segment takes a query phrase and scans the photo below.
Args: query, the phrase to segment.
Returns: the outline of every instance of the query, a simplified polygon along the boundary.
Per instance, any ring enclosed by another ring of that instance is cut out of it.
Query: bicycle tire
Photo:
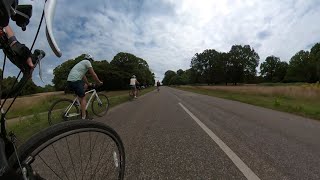
[[[104,103],[105,100],[106,104],[105,105],[103,104],[103,105],[99,104],[99,103],[96,96],[94,98],[91,105],[92,111],[95,115],[101,117],[105,115],[109,109],[109,100],[107,96],[101,93],[98,93],[98,95],[101,101],[102,100],[103,102]],[[98,106],[102,106],[103,110],[104,110],[106,111],[99,112],[95,107]],[[102,99],[104,99],[103,101]]]
[[[54,125],[36,134],[30,138],[27,142],[20,146],[17,152],[18,156],[23,167],[31,168],[30,174],[34,174],[34,170],[32,166],[33,161],[38,161],[37,155],[41,158],[40,152],[44,151],[47,147],[51,146],[58,141],[68,137],[69,136],[79,133],[90,132],[88,133],[99,132],[109,137],[115,144],[118,151],[118,156],[119,160],[117,161],[115,166],[119,167],[116,171],[117,180],[118,179],[122,180],[124,178],[125,168],[125,152],[123,144],[121,139],[117,133],[111,128],[100,122],[92,121],[77,120],[75,121],[69,121]],[[8,161],[9,167],[16,171],[21,176],[21,170],[15,154],[12,154]],[[40,177],[44,178],[40,172],[42,171],[41,170],[35,171]],[[81,146],[80,149],[80,158],[82,158],[81,151]],[[77,180],[77,175],[74,171],[75,177]],[[99,163],[95,166],[100,168]],[[92,176],[90,173],[90,180]],[[68,178],[67,174],[64,175]],[[106,148],[100,148],[104,150]],[[102,164],[103,167],[106,164]],[[80,169],[79,167],[79,172],[81,172]],[[72,168],[75,170],[75,167]],[[63,159],[64,161],[67,159]],[[90,151],[91,153],[91,146]],[[82,163],[81,168],[82,170]],[[63,166],[60,167],[64,168]]]
[[[63,109],[68,107],[68,103],[69,105],[73,103],[74,102],[70,99],[62,98],[64,99],[60,99],[53,103],[51,107],[49,108],[48,115],[48,121],[49,125],[54,125],[52,124],[60,123],[60,120],[67,121],[74,119],[79,119],[80,116],[75,116],[74,118],[70,118],[61,114],[65,112],[61,112],[57,110],[63,110]],[[79,107],[74,104],[72,108],[74,108],[72,112],[71,110],[72,113],[76,113],[80,115],[80,112]],[[61,103],[65,102],[67,104],[65,105],[60,105],[63,107],[59,109],[59,107],[58,104],[63,104]],[[58,122],[55,122],[53,117],[56,117],[54,116],[58,116]],[[58,109],[54,109],[57,108],[58,108]]]

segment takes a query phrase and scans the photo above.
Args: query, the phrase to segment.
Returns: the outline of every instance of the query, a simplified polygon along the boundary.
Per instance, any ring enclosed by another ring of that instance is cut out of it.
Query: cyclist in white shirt
[[[86,119],[86,112],[85,108],[87,103],[86,101],[85,94],[85,90],[87,89],[88,85],[92,85],[88,81],[85,75],[88,71],[99,85],[103,84],[103,82],[99,80],[98,76],[95,73],[91,64],[94,61],[92,56],[90,54],[86,54],[83,60],[76,64],[71,70],[68,76],[67,80],[68,86],[71,90],[75,91],[75,94],[79,97],[81,105],[82,119]]]
[[[135,75],[133,75],[130,80],[130,85],[131,87],[134,91],[134,98],[137,98],[137,95],[136,97],[137,93],[137,84],[139,84],[139,82],[137,80]]]

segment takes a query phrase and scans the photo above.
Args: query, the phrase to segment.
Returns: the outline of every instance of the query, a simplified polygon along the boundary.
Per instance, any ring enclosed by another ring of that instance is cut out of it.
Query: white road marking
[[[216,135],[204,124],[194,115],[181,103],[179,101],[179,104],[202,129],[208,134],[211,138],[226,154],[232,161],[243,174],[248,180],[260,180],[260,178],[243,162],[227,145]]]

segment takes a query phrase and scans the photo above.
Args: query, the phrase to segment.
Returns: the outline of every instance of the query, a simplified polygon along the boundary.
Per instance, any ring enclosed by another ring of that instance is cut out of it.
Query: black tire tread
[[[106,109],[105,113],[104,113],[101,115],[99,115],[99,114],[95,112],[94,107],[94,102],[95,102],[97,98],[95,96],[94,98],[91,105],[92,111],[96,116],[101,117],[102,117],[108,112],[110,104],[109,99],[105,94],[99,93],[98,92],[98,96],[103,96],[107,99],[108,105]]]
[[[120,155],[122,159],[121,158],[122,164],[122,176],[124,176],[125,166],[125,153],[123,144],[121,139],[119,135],[110,127],[100,122],[94,121],[79,120],[75,120],[73,121],[67,121],[62,123],[56,124],[47,128],[32,136],[27,142],[20,146],[18,150],[19,158],[20,160],[24,160],[31,153],[37,148],[47,141],[54,137],[58,135],[72,130],[84,128],[98,128],[103,129],[113,135],[114,137],[110,136],[116,143],[118,146]],[[18,163],[15,154],[12,154],[10,157],[8,162],[10,167],[15,169],[18,168]]]

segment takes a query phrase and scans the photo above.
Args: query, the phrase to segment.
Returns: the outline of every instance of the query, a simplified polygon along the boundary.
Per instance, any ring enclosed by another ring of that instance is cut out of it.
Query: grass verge
[[[208,89],[198,86],[175,86],[175,88],[196,93],[217,97],[232,100],[254,105],[276,110],[290,113],[306,117],[315,119],[320,120],[320,102],[318,98],[314,98],[312,99],[304,97],[286,95],[285,93],[269,94],[250,91],[239,91],[238,93],[236,87],[230,87],[231,90],[219,88],[217,89]]]
[[[48,120],[48,115],[47,113],[48,109],[42,108],[42,107],[38,109],[39,105],[36,103],[33,107],[32,112],[37,111],[38,111],[38,112],[24,119],[20,118],[16,123],[8,123],[7,121],[7,128],[8,132],[12,130],[17,137],[18,139],[18,145],[20,145],[27,140],[34,134],[48,127],[49,127]],[[130,100],[129,98],[128,91],[121,91],[117,92],[111,92],[103,93],[108,96],[110,105],[110,108],[114,107],[122,103],[126,102]],[[152,87],[151,87],[146,89],[145,89],[140,92],[140,96],[147,93],[152,91],[156,88]],[[54,97],[52,101],[49,101],[52,102],[57,99],[58,99],[58,97]],[[45,107],[49,107],[51,105],[50,103]],[[45,113],[44,111],[40,111],[38,110],[43,110],[41,109],[45,109]]]

